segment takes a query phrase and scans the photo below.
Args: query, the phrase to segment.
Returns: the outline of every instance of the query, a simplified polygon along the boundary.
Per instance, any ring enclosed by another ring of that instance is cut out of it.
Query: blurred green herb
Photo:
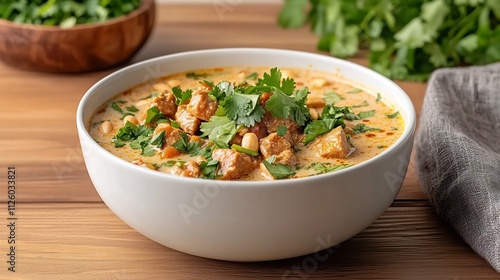
[[[127,14],[138,8],[142,0],[18,0],[14,1],[10,0],[0,0],[0,18],[19,23],[23,23],[50,26],[59,26],[62,28],[70,28],[78,24],[93,23],[104,21]]]
[[[346,57],[355,55],[361,47],[367,47],[369,51],[368,55],[371,68],[393,79],[423,81],[427,79],[432,71],[438,68],[471,64],[483,64],[500,61],[500,0],[385,0],[286,0],[278,19],[280,26],[288,28],[296,28],[310,22],[313,33],[320,36],[318,48],[330,52],[333,56]]]

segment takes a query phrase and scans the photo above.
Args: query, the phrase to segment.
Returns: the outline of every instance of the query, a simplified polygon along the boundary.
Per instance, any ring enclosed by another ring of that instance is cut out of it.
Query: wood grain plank
[[[116,69],[78,75],[65,75],[29,72],[16,69],[0,63],[0,170],[12,164],[19,169],[19,186],[21,190],[18,199],[22,202],[34,202],[71,201],[76,202],[101,201],[94,189],[85,169],[77,136],[75,122],[76,109],[79,101],[85,92],[98,80]],[[140,53],[130,63],[165,54],[198,49],[226,47],[261,47],[280,48],[316,52],[317,37],[306,28],[291,30],[281,30],[276,23],[276,18],[280,5],[235,5],[226,9],[222,15],[213,5],[163,5],[159,7],[157,25],[149,41]],[[408,176],[397,199],[426,199],[411,165]],[[418,109],[421,107],[426,85],[421,83],[400,82],[400,86],[407,91]],[[366,66],[368,61],[361,55],[349,60]],[[1,196],[0,202],[5,202],[5,197]]]
[[[370,278],[389,279],[493,279],[499,275],[479,257],[454,233],[443,224],[427,206],[392,207],[371,226],[356,236],[330,251],[324,250],[318,254],[271,262],[247,263],[224,262],[195,257],[166,248],[144,237],[123,223],[103,203],[77,204],[73,203],[41,204],[20,204],[18,211],[18,270],[13,279],[329,279],[344,278],[365,279]],[[0,274],[1,280],[10,275],[4,273],[3,261]],[[0,242],[0,252],[6,251],[6,242]],[[2,210],[1,220],[5,214]]]

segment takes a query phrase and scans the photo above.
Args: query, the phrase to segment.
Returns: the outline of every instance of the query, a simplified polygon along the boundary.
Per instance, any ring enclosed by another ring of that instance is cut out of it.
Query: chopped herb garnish
[[[130,142],[130,147],[133,149],[141,149],[148,145],[150,138],[148,135],[139,135],[137,138]]]
[[[159,148],[162,148],[164,142],[165,132],[166,131],[162,131],[159,133],[151,139],[150,144]]]
[[[380,93],[377,93],[377,95],[375,101],[378,102],[382,99],[382,97]]]
[[[333,91],[325,93],[323,98],[327,104],[331,104],[332,105],[344,99],[335,92]]]
[[[370,131],[378,131],[381,129],[377,128],[370,127],[363,123],[358,123],[360,124],[356,124],[356,125],[353,129],[354,132],[357,133],[362,133]]]
[[[372,117],[376,114],[376,110],[372,110],[370,111],[364,111],[359,113],[358,115],[360,119],[366,119]]]
[[[325,119],[323,120],[314,120],[306,126],[304,130],[305,136],[304,141],[304,145],[307,145],[319,136],[325,134],[329,132],[333,129],[335,124],[335,120],[331,119]]]
[[[193,141],[189,141],[188,135],[185,133],[181,133],[181,139],[175,142],[172,146],[178,150],[182,153],[188,154],[192,156],[197,154],[201,147],[201,143]]]
[[[122,109],[118,104],[118,102],[114,102],[111,104],[111,108],[120,113],[123,114],[123,110]]]
[[[317,173],[315,174],[322,174],[340,170],[351,166],[353,165],[347,164],[333,165],[332,163],[328,162],[316,162],[314,163],[313,163],[309,166],[305,167],[306,170],[310,169],[314,169]]]
[[[251,127],[255,125],[255,123],[260,122],[265,113],[265,111],[259,103],[260,95],[256,94],[249,94],[231,93],[224,99],[223,106],[226,116],[231,120],[235,121],[237,125],[243,124],[247,127]]]
[[[287,119],[289,118],[300,125],[305,125],[307,121],[310,118],[308,109],[305,105],[305,101],[307,97],[308,89],[306,88],[299,90],[294,93],[295,87],[295,81],[291,78],[282,78],[281,71],[277,68],[272,68],[269,74],[264,72],[263,79],[259,79],[256,86],[248,86],[244,93],[246,94],[261,93],[265,92],[272,93],[271,97],[266,101],[266,109],[275,117],[282,119]]]
[[[263,79],[259,79],[258,82],[257,86],[266,86],[273,87],[278,89],[287,95],[291,95],[295,89],[295,83],[294,79],[290,78],[283,78],[282,80],[282,75],[281,71],[277,68],[276,67],[271,69],[269,75],[268,73],[264,73],[263,75]]]
[[[202,173],[201,176],[202,178],[211,179],[215,179],[217,175],[216,174],[216,173],[219,163],[217,160],[211,160],[207,161],[204,161],[200,163],[200,168]]]
[[[180,160],[169,160],[161,164],[168,167],[177,166],[181,167],[187,162]]]
[[[286,126],[282,125],[279,125],[277,128],[277,135],[282,137],[286,134],[288,130]]]
[[[399,130],[399,128],[397,127],[391,127],[391,129],[395,131]]]
[[[204,122],[201,124],[200,129],[203,133],[200,137],[207,137],[219,147],[222,148],[229,148],[228,143],[233,139],[237,132],[236,123],[230,120],[225,116],[212,116],[208,122]]]
[[[351,94],[355,94],[361,92],[362,92],[362,90],[358,88],[354,88],[354,89],[348,91],[345,93]]]
[[[328,104],[324,107],[322,112],[320,120],[314,120],[307,125],[304,130],[305,137],[304,140],[304,144],[307,145],[311,142],[317,137],[321,135],[325,134],[329,132],[336,127],[340,126],[345,127],[344,120],[351,116],[352,117],[357,117],[353,112],[350,107],[336,107],[332,105]]]
[[[361,103],[357,105],[351,106],[354,108],[364,107],[369,106],[369,104],[366,100]]]
[[[223,101],[226,96],[226,95],[234,93],[234,86],[233,84],[226,81],[222,81],[215,85],[212,83],[208,81],[204,81],[205,84],[209,85],[212,89],[209,93],[209,97],[213,99],[215,102]]]
[[[191,98],[192,94],[192,90],[189,89],[184,91],[179,87],[178,86],[171,89],[175,97],[175,103],[178,105],[184,104],[185,102]]]
[[[16,22],[21,23],[49,26],[58,26],[61,28],[71,28],[76,25],[81,24],[102,22],[123,15],[127,14],[138,8],[141,4],[141,0],[93,1],[69,0],[61,1],[53,0],[43,1],[39,0],[21,1],[7,0],[9,1],[0,1],[0,18]]]
[[[120,147],[125,146],[127,142],[130,142],[130,147],[133,149],[142,149],[142,155],[151,156],[155,154],[155,146],[149,145],[150,140],[153,132],[153,128],[142,125],[137,126],[129,122],[127,122],[124,126],[120,128],[118,132],[112,139],[112,141],[115,145],[115,147]]]
[[[159,110],[158,107],[154,106],[150,108],[149,108],[146,113],[146,118],[145,123],[148,124],[152,123],[159,119],[162,115]]]
[[[274,164],[275,158],[275,156],[272,156],[267,159],[263,161],[262,162],[271,175],[276,179],[285,179],[295,175],[295,173],[289,165],[279,164]]]
[[[198,79],[206,78],[210,76],[209,74],[205,73],[198,73],[190,72],[186,74],[187,79],[188,78],[195,79],[199,80]]]
[[[141,155],[150,157],[155,155],[156,154],[155,147],[150,145],[146,145],[148,146],[143,147]]]
[[[231,149],[233,149],[239,152],[252,156],[258,156],[258,152],[248,149],[236,144],[232,144]]]
[[[383,145],[378,145],[377,148],[380,149],[387,147]]]
[[[157,125],[163,123],[170,123],[170,121],[164,118],[158,118],[160,119],[156,120],[155,124]]]
[[[139,111],[139,109],[133,105],[132,105],[128,107],[126,107],[126,110],[129,112],[135,113]]]
[[[305,125],[306,121],[310,118],[308,109],[305,105],[300,103],[306,103],[304,98],[304,102],[298,101],[294,98],[285,94],[284,92],[276,88],[275,89],[272,95],[266,103],[266,109],[271,112],[273,116],[278,118],[285,119],[291,118],[292,120],[296,122],[300,125]]]
[[[214,145],[206,145],[197,151],[195,155],[198,156],[203,156],[206,160],[211,159],[213,151],[215,147]]]
[[[128,107],[126,107],[127,112],[123,112],[125,111],[117,104],[123,104],[127,102],[126,101],[120,100],[117,101],[116,101],[111,104],[111,108],[118,112],[122,114],[120,120],[122,120],[127,116],[132,115],[130,116],[134,116],[133,112],[135,112],[139,111],[136,107],[132,105]]]
[[[257,80],[258,76],[258,73],[256,72],[254,72],[250,74],[245,78],[248,79],[253,80]]]
[[[170,119],[170,123],[172,127],[180,129],[180,127],[179,123],[178,123],[174,120]]]
[[[399,115],[399,111],[396,111],[395,113],[387,115],[386,116],[391,119],[395,118]]]

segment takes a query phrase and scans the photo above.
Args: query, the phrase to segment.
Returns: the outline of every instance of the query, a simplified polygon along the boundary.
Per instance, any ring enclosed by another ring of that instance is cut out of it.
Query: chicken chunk
[[[325,158],[344,158],[348,157],[353,150],[354,150],[348,142],[344,130],[339,126],[328,133],[317,138],[310,146],[317,154]]]
[[[164,92],[153,98],[153,105],[157,107],[162,114],[169,118],[173,119],[175,115],[177,108],[177,106],[175,102],[175,96],[170,92]]]
[[[154,138],[155,136],[163,131],[165,131],[164,142],[164,146],[171,145],[172,145],[176,142],[181,139],[181,135],[182,131],[179,129],[172,127],[170,124],[166,123],[160,123],[155,129],[152,137]]]
[[[180,175],[180,176],[197,178],[201,175],[201,170],[199,164],[195,161],[190,161],[181,166],[174,166],[171,171],[174,175]]]
[[[213,151],[212,158],[215,160],[219,161],[219,169],[218,173],[221,175],[220,179],[225,180],[232,180],[237,179],[249,173],[257,167],[258,163],[252,159],[249,155],[244,154],[231,149],[217,149]]]
[[[298,160],[296,156],[291,149],[287,149],[289,150],[285,150],[276,156],[274,163],[279,164],[289,165],[289,166],[293,167],[298,164]]]
[[[295,145],[301,139],[302,135],[300,125],[296,123],[290,119],[282,119],[274,117],[270,115],[266,115],[265,119],[265,123],[268,133],[272,133],[277,132],[278,126],[282,126],[286,127],[287,131],[285,135],[283,136],[291,145]]]
[[[175,119],[182,129],[186,132],[190,134],[195,134],[198,130],[201,122],[198,118],[191,114],[186,110],[186,105],[182,105],[180,106],[179,106],[177,111],[175,115]]]
[[[191,98],[189,103],[187,106],[187,111],[192,115],[202,120],[207,121],[214,115],[218,107],[218,103],[210,98],[208,95],[208,91],[201,90],[206,88],[201,86],[200,88],[194,91]]]
[[[260,151],[264,157],[264,158],[268,158],[273,155],[277,156],[281,153],[286,150],[290,150],[291,146],[289,142],[283,137],[277,135],[277,133],[271,133],[266,137],[261,139],[259,147]]]

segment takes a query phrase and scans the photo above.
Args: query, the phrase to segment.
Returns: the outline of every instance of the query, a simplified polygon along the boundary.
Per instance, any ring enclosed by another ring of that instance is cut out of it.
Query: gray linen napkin
[[[421,114],[419,130],[416,137],[416,153],[417,173],[429,196],[430,201],[440,216],[450,224],[475,251],[489,262],[500,273],[500,62],[486,66],[436,70],[430,79]]]

